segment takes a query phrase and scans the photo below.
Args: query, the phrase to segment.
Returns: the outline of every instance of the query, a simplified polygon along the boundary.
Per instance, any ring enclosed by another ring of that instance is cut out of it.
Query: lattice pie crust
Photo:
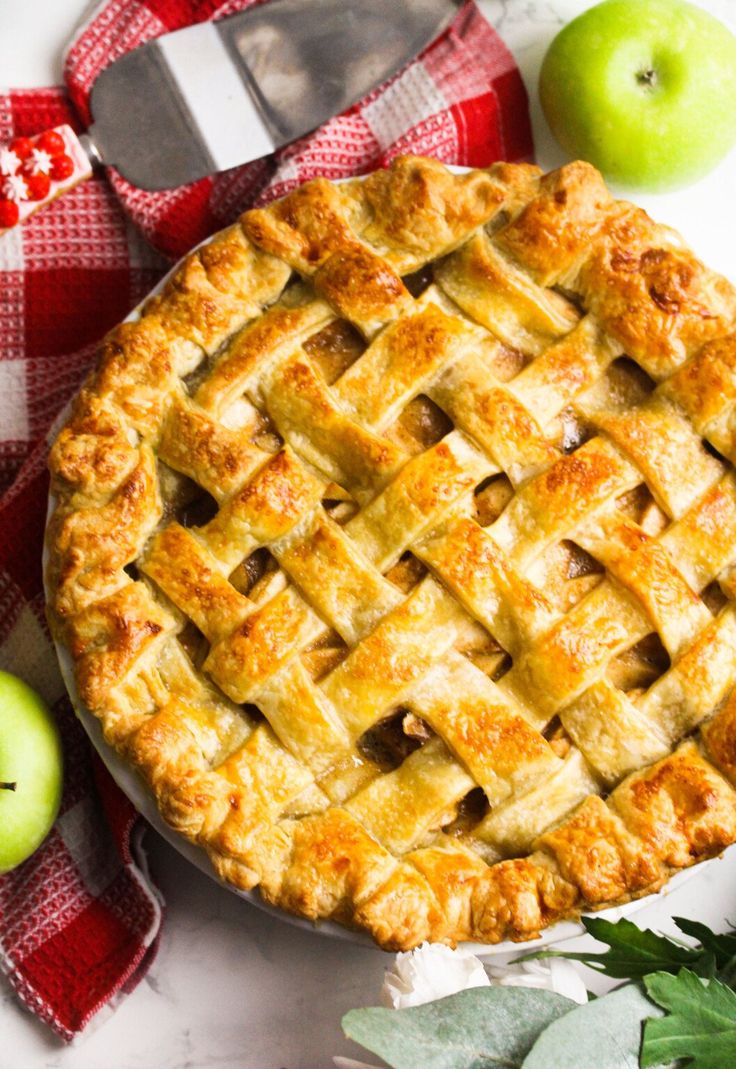
[[[385,948],[408,948],[422,941],[528,939],[557,919],[647,893],[682,867],[720,852],[736,839],[736,550],[736,292],[641,210],[611,198],[595,169],[577,162],[544,177],[532,166],[506,164],[457,176],[430,159],[402,158],[389,169],[344,185],[316,179],[264,209],[253,210],[190,256],[138,319],[112,330],[50,456],[57,507],[48,528],[50,617],[56,637],[71,650],[81,698],[102,722],[106,738],[144,776],[172,827],[205,848],[220,876],[292,912],[364,928]]]

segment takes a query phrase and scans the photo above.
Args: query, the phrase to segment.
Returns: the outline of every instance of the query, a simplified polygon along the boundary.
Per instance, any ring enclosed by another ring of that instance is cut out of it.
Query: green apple
[[[46,837],[55,819],[60,804],[63,774],[61,743],[55,723],[48,708],[38,694],[20,679],[0,670],[0,873],[6,872],[18,865],[33,853]]]
[[[660,191],[684,186],[707,173],[724,157],[736,139],[736,37],[714,17],[685,0],[605,0],[566,25],[552,43],[544,59],[540,76],[540,96],[544,113],[559,142],[572,156],[589,160],[614,182],[633,188]]]

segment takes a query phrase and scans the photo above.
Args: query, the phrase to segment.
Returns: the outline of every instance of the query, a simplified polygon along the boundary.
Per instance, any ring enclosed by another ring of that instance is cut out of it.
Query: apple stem
[[[650,67],[641,71],[637,75],[637,79],[640,84],[647,88],[655,88],[658,80],[656,71]]]
[[[6,790],[15,791],[17,786],[17,782],[6,782],[0,781],[0,790]]]

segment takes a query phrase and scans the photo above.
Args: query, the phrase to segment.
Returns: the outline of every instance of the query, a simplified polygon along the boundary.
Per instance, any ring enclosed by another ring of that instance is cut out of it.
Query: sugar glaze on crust
[[[433,160],[406,157],[366,178],[337,186],[318,178],[264,209],[253,210],[187,258],[138,319],[112,330],[50,453],[55,508],[47,531],[49,618],[55,635],[71,652],[81,699],[101,722],[106,739],[143,775],[168,823],[205,849],[220,876],[295,914],[363,928],[383,947],[405,949],[423,941],[530,939],[556,920],[651,892],[677,871],[736,842],[736,478],[736,292],[694,258],[676,234],[611,196],[594,168],[577,162],[546,176],[531,166],[503,164],[457,176]]]

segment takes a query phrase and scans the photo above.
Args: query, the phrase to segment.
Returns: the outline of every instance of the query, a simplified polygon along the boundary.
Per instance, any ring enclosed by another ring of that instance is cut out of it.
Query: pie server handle
[[[101,162],[88,135],[78,136],[69,125],[63,124],[30,138],[20,137],[5,145],[0,145],[0,237],[15,226],[26,221],[35,212],[53,201],[90,176],[95,165]]]

